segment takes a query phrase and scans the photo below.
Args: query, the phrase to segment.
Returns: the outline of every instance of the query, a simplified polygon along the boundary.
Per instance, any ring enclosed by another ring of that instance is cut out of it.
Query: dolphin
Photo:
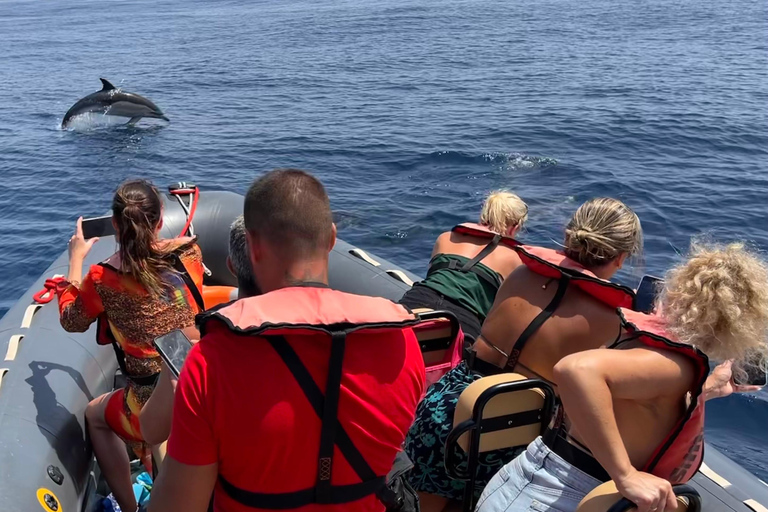
[[[134,124],[144,117],[169,120],[153,102],[137,94],[124,91],[116,87],[104,78],[100,78],[103,85],[102,89],[79,100],[68,110],[63,119],[61,125],[64,129],[75,116],[90,112],[101,113],[105,115],[126,117],[130,118],[128,124]]]

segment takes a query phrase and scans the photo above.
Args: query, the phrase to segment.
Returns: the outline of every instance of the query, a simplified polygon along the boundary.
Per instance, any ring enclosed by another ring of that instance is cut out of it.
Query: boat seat
[[[436,382],[447,372],[461,361],[461,352],[464,342],[464,336],[458,318],[452,313],[448,311],[438,311],[424,308],[412,311],[422,321],[413,328],[419,342],[424,360],[427,376],[427,387]]]
[[[212,286],[204,285],[202,292],[203,300],[206,310],[218,305],[226,303],[231,301],[237,299],[238,290],[236,287],[226,286]]]
[[[613,481],[609,481],[602,484],[594,489],[582,499],[577,508],[577,512],[627,512],[636,510],[635,505],[627,499],[622,497]],[[673,489],[677,497],[678,506],[676,512],[701,512],[701,498],[697,490],[688,485],[674,485]]]
[[[525,447],[544,432],[552,417],[555,405],[555,392],[550,384],[540,379],[530,379],[517,373],[503,373],[479,379],[472,383],[461,393],[454,414],[453,428],[447,437],[444,462],[447,472],[452,478],[467,482],[463,502],[463,509],[468,511],[473,509],[476,483],[476,475],[480,453],[507,448]],[[468,454],[466,470],[462,469],[454,454],[460,451]]]

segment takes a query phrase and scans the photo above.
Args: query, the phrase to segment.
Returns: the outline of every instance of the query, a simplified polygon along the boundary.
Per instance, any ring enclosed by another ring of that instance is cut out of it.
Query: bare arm
[[[140,419],[141,431],[145,441],[151,445],[157,445],[167,440],[170,434],[174,394],[176,388],[177,380],[163,362],[163,367],[158,384],[147,402],[140,412]]]
[[[616,483],[619,490],[623,495],[637,504],[640,512],[675,510],[675,498],[669,482],[645,473],[638,472],[633,466],[620,434],[614,414],[613,399],[652,400],[663,395],[678,394],[682,397],[690,387],[693,377],[693,368],[683,357],[668,351],[660,351],[644,348],[635,348],[626,350],[613,350],[601,349],[582,352],[565,357],[554,367],[554,378],[560,392],[561,400],[570,420],[597,460]]]
[[[175,460],[170,455],[166,457],[153,489],[147,512],[173,512],[182,510],[186,512],[206,512],[214,489],[218,472],[218,463],[201,466],[186,465]]]
[[[450,241],[451,232],[445,232],[438,236],[432,250],[431,258],[433,258],[437,255],[445,251],[440,250],[442,249],[442,245],[444,241]]]

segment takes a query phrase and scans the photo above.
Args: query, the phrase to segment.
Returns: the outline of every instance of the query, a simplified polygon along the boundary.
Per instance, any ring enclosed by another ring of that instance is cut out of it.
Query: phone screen
[[[154,343],[163,360],[168,366],[176,377],[178,377],[185,360],[189,353],[192,347],[192,343],[183,332],[177,329],[155,339]]]
[[[648,314],[652,313],[655,308],[656,299],[663,283],[663,279],[645,274],[641,280],[636,292],[635,306],[635,310],[641,312]]]
[[[116,234],[112,221],[112,216],[100,217],[87,219],[83,219],[82,223],[83,235],[85,239],[91,239],[89,238],[112,236]]]
[[[750,364],[743,365],[742,369],[746,372],[746,379],[739,378],[737,370],[734,373],[734,382],[738,385],[745,385],[766,386],[768,383],[768,376],[758,363]]]

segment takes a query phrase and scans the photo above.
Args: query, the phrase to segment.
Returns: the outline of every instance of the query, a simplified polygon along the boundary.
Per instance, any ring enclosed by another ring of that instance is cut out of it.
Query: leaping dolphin
[[[101,113],[105,115],[126,117],[130,118],[128,124],[134,124],[142,118],[157,118],[170,121],[152,101],[137,94],[124,91],[116,87],[104,78],[100,78],[103,85],[102,89],[79,100],[66,113],[62,121],[62,128],[66,127],[75,116],[89,112]]]

